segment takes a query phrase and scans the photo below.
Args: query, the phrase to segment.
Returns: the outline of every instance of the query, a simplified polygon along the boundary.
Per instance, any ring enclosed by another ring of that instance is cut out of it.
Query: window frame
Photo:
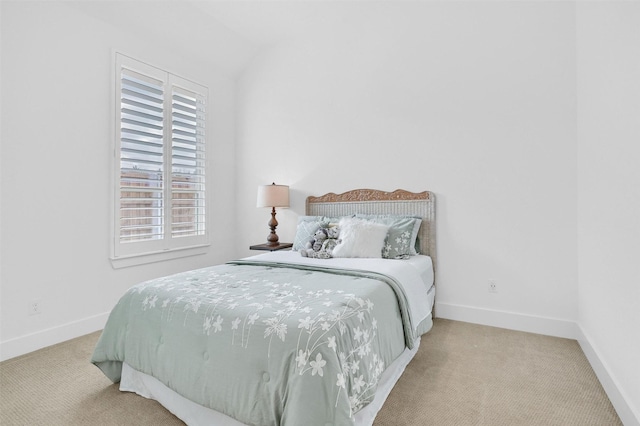
[[[201,183],[204,187],[200,192],[205,216],[201,222],[205,228],[200,235],[196,235],[176,237],[172,236],[172,185],[173,181],[172,158],[173,149],[172,140],[174,133],[172,129],[173,114],[176,110],[171,106],[175,89],[196,93],[203,98],[202,108],[198,107],[198,118],[208,122],[206,108],[209,93],[207,87],[120,53],[114,51],[113,122],[113,159],[111,184],[112,190],[111,263],[116,268],[125,267],[206,253],[210,243],[210,192],[210,187],[207,183],[210,173],[210,161],[207,155],[210,151],[206,134],[198,136],[204,138],[201,148],[204,156]],[[163,134],[162,138],[163,178],[162,200],[163,206],[163,232],[161,238],[128,242],[121,241],[121,161],[122,143],[121,128],[122,120],[121,105],[123,68],[162,83],[164,95],[163,106]],[[207,125],[202,122],[202,130]]]

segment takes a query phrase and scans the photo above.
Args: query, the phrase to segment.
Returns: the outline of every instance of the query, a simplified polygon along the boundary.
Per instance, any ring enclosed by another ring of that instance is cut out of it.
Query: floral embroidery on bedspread
[[[248,275],[217,271],[213,267],[181,274],[181,281],[177,283],[174,275],[146,282],[132,288],[131,292],[141,294],[141,310],[160,310],[162,321],[182,321],[182,326],[187,327],[188,323],[201,318],[202,335],[215,336],[225,330],[230,334],[229,345],[255,349],[256,338],[266,342],[266,356],[271,356],[273,345],[295,342],[295,372],[301,376],[308,375],[318,380],[330,380],[335,391],[335,407],[342,401],[348,403],[351,416],[372,401],[380,377],[385,368],[385,362],[376,350],[377,321],[373,314],[374,302],[343,290],[328,288],[309,290],[290,282],[275,282],[266,274],[262,277],[254,273]]]

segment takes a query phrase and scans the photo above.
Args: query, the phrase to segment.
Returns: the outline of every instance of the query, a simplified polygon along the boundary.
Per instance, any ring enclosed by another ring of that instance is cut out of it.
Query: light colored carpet
[[[622,424],[576,341],[438,319],[431,332],[424,337],[419,351],[393,390],[375,422],[375,426],[432,425],[552,425],[601,426]],[[89,360],[99,333],[88,335],[0,363],[0,425],[182,425],[180,421],[158,404],[133,394],[121,392]]]
[[[447,320],[436,320],[434,328],[423,338],[420,349],[391,393],[376,420],[375,426],[428,425],[482,425],[486,426],[519,425],[605,426],[622,424],[586,358],[577,341]]]

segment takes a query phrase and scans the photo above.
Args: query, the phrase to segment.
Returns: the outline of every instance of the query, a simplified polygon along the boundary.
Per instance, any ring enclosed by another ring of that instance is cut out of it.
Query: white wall
[[[235,175],[235,84],[233,67],[239,67],[237,52],[250,53],[252,47],[228,34],[219,43],[236,52],[236,56],[220,57],[221,51],[205,43],[200,46],[200,56],[172,49],[171,44],[153,39],[138,30],[128,30],[126,20],[114,26],[91,15],[109,15],[111,3],[87,2],[81,7],[60,2],[1,2],[2,65],[1,252],[1,355],[3,359],[102,328],[109,311],[127,288],[144,279],[216,263],[236,257],[234,246],[233,181],[227,177]],[[206,255],[115,270],[110,263],[111,160],[113,149],[113,53],[114,49],[208,86],[210,93],[208,133],[213,141],[207,155],[214,166],[214,174],[208,177],[214,203],[210,204],[214,222],[225,226],[216,226],[212,244]],[[27,316],[28,302],[41,301],[42,314]],[[173,16],[169,7],[176,3],[164,3],[154,7],[167,17]],[[215,66],[229,58],[229,71]]]
[[[577,6],[578,59],[577,63],[578,111],[578,183],[579,321],[583,334],[581,343],[600,377],[625,425],[640,424],[640,134],[640,2],[584,2]],[[629,408],[619,403],[620,399],[628,400]]]
[[[264,52],[242,76],[239,99],[238,194],[248,194],[238,198],[240,251],[266,238],[268,211],[255,208],[256,185],[273,182],[292,185],[292,208],[278,213],[280,240],[292,241],[297,214],[303,214],[305,196],[359,188],[433,190],[437,196],[438,244],[438,312],[440,316],[564,336],[574,337],[577,317],[576,170],[575,8],[571,3],[481,2],[393,2],[365,4],[349,18]],[[499,293],[490,295],[487,290],[488,279],[497,280]]]

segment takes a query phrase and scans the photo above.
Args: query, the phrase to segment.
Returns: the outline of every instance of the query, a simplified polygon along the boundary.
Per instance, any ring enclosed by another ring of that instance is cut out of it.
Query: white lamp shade
[[[263,185],[258,187],[257,202],[257,207],[289,207],[289,187],[285,185],[279,185],[273,184],[271,185]]]

